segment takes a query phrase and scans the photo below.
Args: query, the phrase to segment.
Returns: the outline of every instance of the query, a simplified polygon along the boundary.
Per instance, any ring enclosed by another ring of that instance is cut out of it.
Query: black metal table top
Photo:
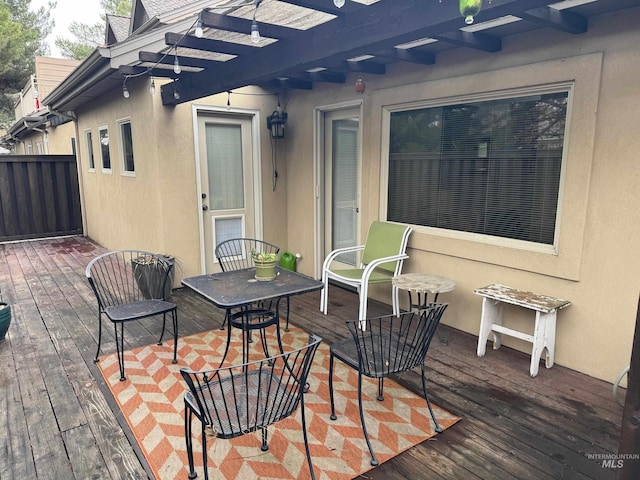
[[[275,299],[316,291],[323,288],[323,283],[308,276],[282,268],[276,266],[276,279],[269,281],[257,281],[254,276],[256,272],[254,268],[189,277],[182,280],[182,284],[192,289],[206,298],[217,306],[224,309],[233,308],[261,301]]]

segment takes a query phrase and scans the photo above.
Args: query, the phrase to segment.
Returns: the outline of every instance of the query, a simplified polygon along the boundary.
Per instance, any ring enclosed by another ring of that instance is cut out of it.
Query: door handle
[[[202,205],[202,209],[203,211],[207,211],[209,207],[206,205]]]

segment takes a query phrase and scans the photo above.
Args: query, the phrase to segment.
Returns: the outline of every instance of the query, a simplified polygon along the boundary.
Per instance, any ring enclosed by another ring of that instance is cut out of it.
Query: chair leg
[[[202,427],[201,431],[202,437],[202,451],[204,471],[204,480],[208,480],[208,461],[207,450],[206,429],[205,425],[200,418]]]
[[[399,302],[399,290],[396,286],[392,286],[392,300],[393,314],[397,317],[399,317],[400,313]]]
[[[333,377],[334,357],[331,353],[330,357],[329,372],[329,381],[328,379],[329,386],[330,400],[331,412],[330,419],[335,420],[338,418],[335,414],[334,394],[333,387]]]
[[[268,434],[267,427],[262,427],[261,430],[262,443],[261,446],[261,451],[265,452],[269,450],[268,443]]]
[[[379,463],[376,457],[371,445],[366,427],[364,416],[363,404],[362,397],[362,375],[363,374],[359,373],[358,378],[358,395],[359,407],[361,423],[365,439],[370,452],[372,458],[370,462],[371,466],[377,466]]]
[[[307,430],[306,423],[305,414],[304,399],[304,395],[302,395],[300,405],[301,403],[301,419],[305,448],[309,470],[310,470],[311,479],[315,480],[315,475],[313,467],[312,462],[308,440]]]
[[[285,332],[289,332],[289,322],[290,304],[290,297],[288,297],[286,298],[287,306],[287,310],[286,321]]]
[[[120,381],[126,380],[124,370],[124,353],[123,330],[124,323],[120,322],[118,323],[114,323],[115,337],[117,353],[118,360],[119,364],[120,376]],[[120,327],[120,335],[118,332],[118,324]]]
[[[260,330],[260,336],[261,342],[265,356],[265,358],[269,358],[270,356],[268,351],[268,347],[265,329],[263,328],[261,329]],[[270,366],[273,363],[269,363]]]
[[[99,324],[98,341],[98,345],[95,358],[93,363],[97,363],[99,360],[99,355],[101,347],[102,327],[101,313],[99,313],[98,316]]]
[[[184,426],[185,434],[185,439],[187,452],[189,465],[189,471],[188,478],[193,479],[197,477],[197,473],[195,471],[193,455],[192,430],[192,423],[193,413],[191,409],[185,401],[185,422]]]
[[[320,311],[326,315],[328,308],[328,293],[329,285],[328,276],[324,272],[322,279],[324,286],[321,292]]]
[[[163,320],[161,334],[159,339],[157,343],[157,345],[162,345],[163,341],[163,338],[166,326],[166,313],[167,312],[163,313]]]
[[[172,363],[176,364],[177,362],[178,337],[178,325],[177,308],[171,312],[173,322],[174,340],[174,357]]]
[[[437,421],[430,402],[427,392],[426,381],[426,377],[424,369],[424,364],[422,367],[422,383],[424,396],[429,410],[433,421],[435,426],[436,433],[440,433],[444,430]]]
[[[366,322],[365,322],[367,311],[368,286],[365,282],[359,289],[359,313],[360,327],[363,332],[366,328]]]
[[[384,401],[383,392],[384,377],[380,377],[378,380],[378,393],[377,400],[380,401]]]

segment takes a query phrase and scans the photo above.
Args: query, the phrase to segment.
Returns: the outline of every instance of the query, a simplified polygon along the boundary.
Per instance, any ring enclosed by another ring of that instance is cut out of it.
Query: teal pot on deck
[[[0,340],[4,339],[9,328],[11,321],[11,309],[9,305],[0,301]]]

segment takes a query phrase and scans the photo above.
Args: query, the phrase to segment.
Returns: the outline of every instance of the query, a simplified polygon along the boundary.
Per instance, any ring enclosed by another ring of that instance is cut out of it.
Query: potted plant
[[[259,281],[268,281],[272,280],[276,277],[275,268],[278,259],[276,253],[259,252],[253,249],[250,252],[252,258],[254,262],[256,272],[255,275],[255,279]]]
[[[11,310],[10,306],[6,303],[0,301],[0,340],[4,339],[10,325],[11,321]]]
[[[142,294],[145,299],[154,299],[163,298],[166,300],[170,297],[176,270],[173,267],[175,263],[174,257],[167,255],[154,256],[148,255],[142,255],[132,259],[134,277]],[[164,294],[162,291],[163,286],[162,282],[166,273],[170,267],[169,275],[164,286]]]

